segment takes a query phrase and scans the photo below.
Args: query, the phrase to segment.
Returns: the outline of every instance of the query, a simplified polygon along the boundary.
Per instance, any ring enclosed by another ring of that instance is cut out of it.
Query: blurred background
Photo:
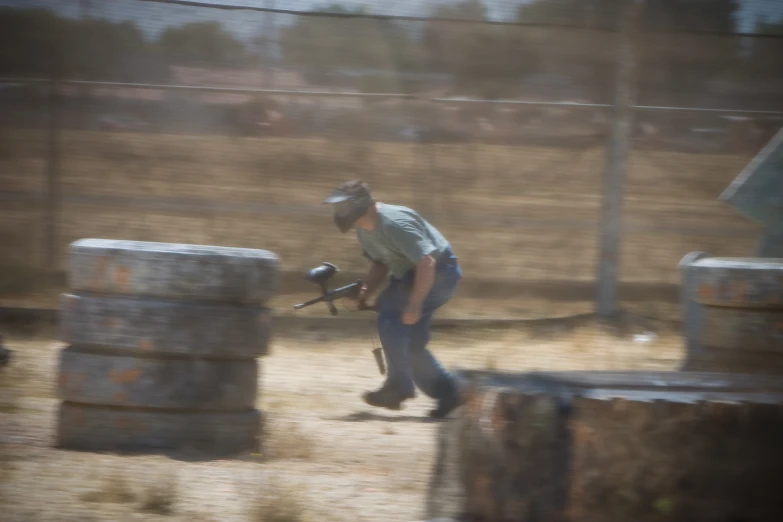
[[[294,314],[291,305],[317,295],[302,273],[326,260],[339,266],[346,281],[363,276],[367,267],[353,236],[339,234],[322,199],[341,181],[364,178],[381,201],[414,207],[445,234],[462,260],[466,279],[456,299],[440,313],[456,331],[440,330],[446,361],[462,366],[523,368],[674,368],[681,353],[678,262],[690,251],[705,251],[714,256],[754,256],[764,231],[718,197],[783,126],[783,3],[773,0],[489,0],[419,1],[346,0],[329,3],[300,0],[0,0],[0,305],[7,316],[54,314],[65,285],[68,243],[86,237],[216,245],[268,249],[282,257],[283,285],[272,306],[281,321]],[[332,365],[342,379],[353,356],[328,360],[323,352],[370,344],[339,330],[328,333],[292,320],[279,328],[278,354],[269,359],[269,386],[282,386],[264,398],[300,423],[289,393],[314,394],[304,438],[336,428],[321,418],[316,398],[337,385],[302,373],[303,365]],[[420,476],[399,482],[412,502],[388,499],[381,483],[356,489],[362,481],[318,487],[316,497],[349,515],[326,514],[320,520],[415,520],[416,510],[400,516],[400,504],[415,506],[424,490],[406,487],[426,482],[430,427],[419,424],[397,453],[385,455],[392,470],[407,448],[415,447]],[[12,418],[30,449],[46,445],[46,435],[31,426],[55,404],[50,384],[56,335],[25,332],[16,338],[28,375],[38,375],[32,410]],[[595,312],[615,318],[619,310],[638,321],[619,337],[584,326],[545,342],[540,324],[562,318],[546,335]],[[320,469],[304,463],[306,481],[336,465],[344,478],[353,473],[349,447],[341,458],[310,448],[293,460],[321,454]],[[376,435],[343,436],[379,459]],[[48,504],[84,520],[87,512],[63,499]],[[374,514],[340,495],[347,489],[361,492]],[[57,475],[40,466],[14,487]],[[295,313],[313,320],[329,315],[325,305]],[[357,381],[349,381],[343,391],[356,408]],[[498,332],[490,323],[501,319],[519,322]],[[306,362],[293,355],[306,348],[315,354]],[[132,475],[154,483],[142,465]],[[372,474],[379,482],[389,467]],[[284,458],[286,474],[296,466]],[[106,469],[127,466],[111,460]],[[457,349],[471,344],[469,356]]]
[[[4,301],[32,292],[40,300],[19,306],[51,307],[42,284],[66,269],[66,245],[79,238],[94,237],[265,248],[277,252],[295,282],[306,269],[328,259],[350,274],[366,270],[353,237],[338,234],[321,199],[342,180],[361,178],[369,182],[381,200],[412,206],[442,229],[462,259],[467,276],[463,298],[478,294],[508,301],[504,316],[529,315],[520,295],[594,302],[601,270],[611,272],[629,306],[660,296],[676,299],[677,263],[690,250],[704,250],[716,256],[754,253],[761,230],[716,198],[783,123],[783,8],[776,2],[729,0],[648,0],[633,25],[627,75],[622,71],[622,1],[513,0],[385,3],[362,1],[317,5],[310,2],[154,2],[139,0],[6,0],[0,14],[0,182],[2,255]],[[619,231],[602,254],[601,241],[615,224]],[[629,139],[627,160],[611,152]],[[617,119],[630,127],[612,135]],[[618,100],[633,110],[620,112],[613,107]],[[602,214],[604,201],[615,202]]]

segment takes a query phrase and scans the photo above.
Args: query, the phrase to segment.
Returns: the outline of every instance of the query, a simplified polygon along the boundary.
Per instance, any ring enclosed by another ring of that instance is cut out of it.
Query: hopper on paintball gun
[[[337,266],[331,263],[324,262],[319,266],[310,270],[305,274],[304,279],[319,285],[321,289],[322,295],[316,298],[300,304],[295,305],[294,309],[298,310],[321,302],[326,302],[329,308],[331,315],[338,315],[338,311],[332,302],[345,297],[352,298],[358,297],[362,284],[362,280],[357,280],[352,283],[333,290],[328,290],[328,282],[339,270]]]
[[[318,297],[303,303],[294,305],[294,309],[297,310],[322,302],[327,303],[331,315],[335,316],[338,315],[338,311],[333,302],[338,299],[345,298],[354,298],[358,296],[363,282],[359,280],[344,286],[331,290],[328,289],[328,281],[340,270],[337,266],[331,263],[325,262],[319,266],[310,270],[304,275],[304,279],[320,286],[322,295]],[[372,351],[381,374],[385,374],[385,364],[383,354],[381,348],[373,348]],[[364,305],[359,310],[375,310],[375,307]]]

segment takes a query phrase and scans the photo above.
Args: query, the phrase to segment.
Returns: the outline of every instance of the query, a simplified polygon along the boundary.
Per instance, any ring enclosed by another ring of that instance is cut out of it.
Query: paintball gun
[[[303,303],[294,305],[294,309],[298,310],[324,301],[329,306],[330,314],[334,316],[338,315],[338,311],[333,302],[342,298],[354,298],[358,296],[362,285],[362,280],[357,280],[347,285],[331,290],[328,289],[328,281],[340,270],[337,266],[331,263],[325,262],[319,266],[308,271],[304,274],[304,279],[315,284],[319,285],[322,295],[318,297]],[[381,374],[385,374],[385,363],[381,347],[374,347],[372,351]],[[359,310],[375,310],[374,306],[361,305]]]
[[[338,311],[332,302],[336,300],[347,297],[354,298],[358,296],[362,283],[360,279],[352,283],[330,291],[327,284],[328,282],[339,270],[337,266],[330,263],[325,262],[319,266],[310,270],[305,274],[304,279],[320,286],[322,295],[307,302],[295,305],[294,308],[298,310],[320,302],[326,302],[329,308],[331,315],[337,315]]]

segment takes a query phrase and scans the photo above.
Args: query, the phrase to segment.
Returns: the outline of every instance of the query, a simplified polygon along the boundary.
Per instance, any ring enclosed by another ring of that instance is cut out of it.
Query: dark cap
[[[359,201],[371,199],[371,191],[368,185],[363,180],[352,180],[341,184],[322,202],[326,204],[334,204],[350,200],[357,200]]]

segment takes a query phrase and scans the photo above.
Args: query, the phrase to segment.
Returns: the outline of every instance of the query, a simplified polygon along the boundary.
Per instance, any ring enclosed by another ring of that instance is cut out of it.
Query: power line
[[[407,15],[390,15],[366,13],[342,13],[319,11],[310,11],[263,7],[226,4],[218,4],[188,0],[138,0],[144,2],[158,3],[225,10],[246,10],[278,14],[311,17],[378,20],[385,21],[437,22],[446,22],[470,25],[532,26],[551,27],[559,27],[578,30],[593,30],[613,32],[613,29],[597,28],[590,28],[570,25],[541,22],[527,22],[488,20],[481,20],[453,17],[431,17]]]
[[[257,94],[298,97],[326,97],[376,99],[405,99],[413,101],[427,101],[435,103],[467,104],[552,106],[582,108],[611,108],[612,104],[562,101],[512,100],[493,100],[456,97],[432,97],[403,93],[379,93],[272,89],[184,85],[89,81],[83,80],[61,80],[57,82],[62,85],[83,85],[87,86],[157,90],[239,94]],[[640,105],[634,105],[632,109],[650,111],[672,111],[759,114],[783,116],[783,111],[742,109]],[[52,80],[44,78],[12,78],[0,77],[0,84],[51,84]]]
[[[667,106],[657,106],[637,105],[632,107],[637,110],[648,110],[653,111],[657,110],[662,111],[680,111],[703,112],[739,113],[752,114],[783,115],[783,111],[761,110],[739,109],[702,108]]]
[[[311,11],[228,4],[219,4],[190,0],[137,0],[145,2],[225,10],[242,10],[287,15],[311,17],[354,19],[362,19],[388,21],[432,22],[444,22],[469,25],[489,25],[527,27],[558,28],[573,30],[578,30],[604,32],[615,32],[615,29],[602,27],[587,27],[569,24],[547,22],[486,20],[480,20],[454,17],[398,15],[363,13],[339,13],[320,11]],[[682,34],[702,36],[723,36],[783,40],[783,35],[777,34],[753,33],[730,31],[691,31],[674,29],[649,31],[640,28],[639,33],[656,34]]]

